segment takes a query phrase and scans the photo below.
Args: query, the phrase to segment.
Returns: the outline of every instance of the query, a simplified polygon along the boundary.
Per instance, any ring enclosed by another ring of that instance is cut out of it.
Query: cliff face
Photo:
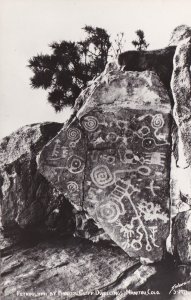
[[[31,290],[32,282],[36,281],[38,289],[44,287],[47,292],[45,300],[51,298],[50,287],[58,290],[61,283],[71,292],[81,287],[84,292],[98,290],[114,292],[130,287],[135,290],[153,278],[154,273],[160,274],[158,265],[146,266],[139,265],[162,261],[165,265],[168,257],[167,249],[178,263],[188,264],[185,270],[177,271],[177,277],[172,277],[169,287],[176,279],[188,281],[186,288],[190,290],[189,276],[190,272],[191,226],[190,220],[191,204],[191,157],[190,153],[191,81],[190,75],[191,55],[191,29],[183,26],[175,29],[168,48],[152,51],[128,51],[120,55],[118,63],[109,63],[103,73],[84,90],[76,101],[75,114],[66,125],[53,123],[30,125],[24,127],[3,140],[0,145],[1,220],[3,228],[2,233],[6,238],[2,239],[4,288],[4,294],[11,297],[15,294],[21,278],[24,279],[22,289]],[[93,245],[91,241],[84,241],[80,238],[72,238],[72,235],[89,239],[94,241],[107,240]],[[19,241],[12,239],[14,230],[20,233]],[[13,282],[12,289],[7,286],[7,275]],[[88,274],[91,270],[94,279],[90,282]],[[31,259],[40,261],[40,269]],[[49,242],[44,241],[45,233],[50,238]],[[70,235],[61,241],[59,236]],[[27,257],[27,261],[21,262],[23,255]],[[39,245],[36,239],[37,235],[41,240]],[[23,253],[23,247],[27,247],[28,251]],[[29,271],[34,267],[33,274]],[[41,255],[45,250],[47,255]],[[102,270],[103,277],[98,271]]]

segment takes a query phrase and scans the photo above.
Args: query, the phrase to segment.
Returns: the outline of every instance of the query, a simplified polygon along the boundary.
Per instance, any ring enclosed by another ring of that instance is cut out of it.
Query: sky
[[[72,110],[66,108],[60,113],[55,113],[53,109],[47,101],[47,92],[39,89],[32,89],[30,86],[30,78],[33,74],[27,66],[29,59],[39,53],[45,54],[50,52],[48,45],[54,41],[70,40],[74,41],[78,41],[84,38],[82,28],[86,25],[97,26],[106,29],[111,36],[111,38],[115,38],[116,34],[120,32],[124,32],[126,41],[126,46],[124,50],[132,49],[131,41],[136,38],[135,32],[138,28],[144,30],[146,39],[150,44],[149,49],[153,49],[162,48],[168,45],[169,40],[172,30],[179,25],[184,24],[191,26],[191,1],[187,0],[74,0],[1,0],[0,3],[0,138],[5,136],[16,130],[23,125],[47,121],[65,122]]]

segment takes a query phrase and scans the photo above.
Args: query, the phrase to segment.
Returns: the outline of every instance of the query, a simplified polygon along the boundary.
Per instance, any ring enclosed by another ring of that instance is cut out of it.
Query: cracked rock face
[[[5,232],[13,234],[14,229],[34,229],[41,230],[48,229],[52,230],[56,227],[63,226],[67,232],[69,222],[72,227],[72,206],[64,199],[63,195],[42,176],[37,170],[36,157],[44,145],[60,130],[63,125],[55,123],[45,123],[25,126],[2,140],[0,146],[0,162],[1,168],[0,177],[1,189],[0,193],[1,201],[1,221]],[[66,207],[68,216],[66,217],[65,213]]]
[[[1,271],[2,300],[13,299],[30,299],[39,298],[34,294],[38,295],[42,292],[40,299],[44,300],[61,299],[71,299],[78,298],[79,291],[81,291],[81,299],[93,300],[98,299],[99,291],[111,292],[115,292],[119,289],[125,292],[127,288],[138,288],[146,282],[152,275],[156,273],[156,268],[153,266],[141,266],[137,260],[129,258],[127,254],[118,247],[109,247],[108,245],[94,244],[89,241],[75,238],[71,238],[63,240],[57,239],[52,241],[44,242],[44,241],[32,246],[26,246],[19,245],[15,248],[3,249],[1,259],[2,260]],[[120,284],[121,279],[125,284]],[[106,297],[100,298],[99,299],[107,299]],[[115,295],[112,299],[117,299]],[[68,291],[68,295],[64,294]],[[92,292],[92,296],[88,294]]]
[[[113,66],[98,77],[92,85],[83,92],[79,101],[83,104],[73,120],[65,126],[49,144],[44,147],[38,162],[40,171],[55,187],[61,191],[77,210],[85,210],[90,218],[94,219],[97,225],[102,228],[110,237],[114,241],[131,256],[141,257],[151,261],[157,261],[161,259],[163,254],[163,244],[168,234],[169,224],[169,192],[170,134],[171,124],[170,117],[171,108],[168,94],[155,72],[124,72]]]

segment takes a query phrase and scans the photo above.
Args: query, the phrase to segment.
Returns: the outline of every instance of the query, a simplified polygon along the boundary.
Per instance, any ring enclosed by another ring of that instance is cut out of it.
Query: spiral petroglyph
[[[86,130],[92,132],[90,131],[95,131],[97,128],[99,123],[98,122],[97,118],[96,118],[92,116],[86,116],[82,122],[83,125]]]
[[[162,251],[161,246],[168,229],[168,210],[167,206],[168,196],[168,173],[166,172],[168,152],[170,147],[167,116],[160,110],[153,111],[149,109],[144,111],[132,109],[112,107],[112,110],[98,108],[79,113],[73,123],[69,124],[61,136],[54,141],[53,155],[55,167],[60,170],[58,175],[50,175],[57,179],[59,174],[58,184],[71,202],[79,210],[83,209],[110,238],[130,255],[148,257],[155,261],[155,256],[159,257]],[[53,164],[51,159],[48,164]]]
[[[151,125],[154,129],[158,129],[163,127],[164,125],[164,120],[162,114],[156,114],[156,115],[152,117]]]
[[[74,142],[74,141],[78,141],[81,137],[81,133],[79,129],[75,128],[69,128],[67,131],[67,135],[68,139],[69,139]]]
[[[113,184],[115,182],[113,174],[110,172],[109,168],[105,165],[98,165],[93,169],[91,174],[90,175],[92,180],[97,187],[104,188],[108,186]]]

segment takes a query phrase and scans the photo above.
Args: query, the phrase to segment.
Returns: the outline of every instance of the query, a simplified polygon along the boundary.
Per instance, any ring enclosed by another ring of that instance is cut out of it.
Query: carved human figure
[[[112,87],[113,79],[111,84],[103,82],[97,84],[97,101],[103,101],[99,107],[91,103],[91,99],[95,98],[94,94],[88,99],[89,103],[85,103],[72,121],[65,125],[58,135],[44,148],[40,156],[40,171],[50,181],[65,195],[78,211],[83,210],[91,218],[109,235],[111,239],[130,255],[145,257],[151,260],[161,260],[163,253],[163,245],[169,229],[169,217],[168,213],[169,201],[169,175],[170,137],[170,99],[165,95],[161,101],[158,93],[156,97],[160,101],[157,106],[147,105],[145,98],[135,105],[129,99],[134,93],[128,90],[129,83],[128,74],[117,70],[118,85]],[[134,90],[138,85],[143,84],[143,90],[150,93],[148,87],[151,81],[141,80],[142,73],[138,73],[133,78]],[[122,107],[121,102],[112,104],[113,92],[117,94],[113,101],[124,96],[124,89],[121,84],[123,83],[128,94],[128,105]],[[109,96],[105,95],[106,90],[112,90],[112,95],[109,91]],[[99,100],[102,95],[99,89],[103,90],[103,100]],[[104,84],[108,85],[106,89],[102,88]],[[160,93],[164,87],[160,85]],[[107,110],[105,107],[104,100],[107,105]],[[95,93],[95,86],[92,93]]]

